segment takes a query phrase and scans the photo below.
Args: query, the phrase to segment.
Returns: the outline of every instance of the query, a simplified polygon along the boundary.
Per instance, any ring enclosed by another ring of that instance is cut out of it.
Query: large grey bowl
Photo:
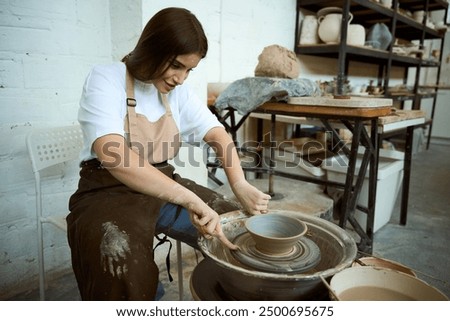
[[[275,213],[297,218],[307,224],[308,231],[305,236],[309,238],[319,246],[321,253],[321,259],[318,265],[313,269],[303,273],[275,273],[258,271],[242,264],[234,258],[229,249],[225,247],[216,238],[208,239],[201,237],[198,242],[200,248],[204,255],[215,263],[214,267],[216,271],[218,283],[229,296],[237,300],[314,300],[328,293],[327,289],[323,283],[321,277],[329,280],[336,273],[350,266],[356,257],[357,251],[356,243],[347,232],[338,226],[326,220],[312,216],[290,211],[272,211],[269,213]],[[245,222],[250,217],[240,211],[234,211],[221,215],[222,228],[226,236],[231,240],[246,231]]]

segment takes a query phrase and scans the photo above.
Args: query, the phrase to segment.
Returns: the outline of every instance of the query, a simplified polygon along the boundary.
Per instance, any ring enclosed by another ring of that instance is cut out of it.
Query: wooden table
[[[334,101],[321,101],[316,104],[310,101],[305,101],[300,104],[291,102],[291,103],[268,102],[251,112],[270,115],[271,121],[271,132],[275,132],[275,126],[278,116],[306,117],[320,120],[326,130],[332,134],[332,151],[336,154],[345,154],[348,159],[348,168],[345,183],[333,182],[324,179],[282,172],[275,169],[274,156],[276,141],[271,141],[269,169],[264,171],[268,172],[270,178],[276,175],[320,184],[340,187],[344,189],[339,225],[345,229],[347,222],[351,224],[361,239],[358,245],[359,250],[366,253],[372,253],[373,241],[373,233],[379,153],[378,126],[379,118],[390,114],[392,109],[392,99],[378,99],[376,106],[370,108],[364,103],[360,103],[363,107],[356,105],[350,107],[334,106]],[[367,225],[365,231],[359,224],[353,216],[356,209],[358,196],[361,191],[367,170],[369,170],[368,205],[366,209],[358,205],[359,210],[367,213]],[[233,108],[228,108],[224,115],[212,109],[236,141],[236,132],[250,114],[245,115],[240,121],[236,123]],[[341,139],[333,123],[339,122],[352,132],[352,141],[349,149],[345,142]],[[358,150],[362,147],[364,148],[363,156],[360,168],[356,174],[356,163],[358,155]],[[273,181],[269,178],[269,193],[275,194],[273,187]],[[224,120],[231,119],[231,125]],[[346,102],[335,102],[340,105]],[[366,128],[370,128],[370,132]]]
[[[413,132],[416,127],[425,124],[426,120],[424,111],[418,110],[396,110],[386,115],[378,118],[379,147],[381,145],[384,138],[397,134],[404,131],[406,135],[405,144],[404,163],[403,168],[404,172],[403,176],[400,215],[400,225],[406,225],[409,199],[409,190],[411,171]],[[277,122],[281,122],[302,125],[323,126],[320,120],[307,117],[298,117],[283,115],[277,115]],[[270,114],[255,112],[251,112],[250,117],[260,120],[271,120]],[[333,122],[331,119],[331,125],[335,128],[341,129],[347,127],[340,122]]]

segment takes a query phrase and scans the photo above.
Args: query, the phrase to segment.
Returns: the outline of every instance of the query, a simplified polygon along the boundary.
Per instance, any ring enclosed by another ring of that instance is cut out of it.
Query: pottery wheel
[[[291,251],[282,255],[274,255],[266,254],[260,251],[255,247],[255,243],[248,231],[237,236],[233,241],[234,244],[239,246],[241,250],[231,251],[232,255],[240,262],[243,264],[258,270],[266,272],[293,273],[305,272],[315,267],[320,261],[321,256],[319,247],[313,241],[306,237],[301,237],[299,241],[294,245]]]

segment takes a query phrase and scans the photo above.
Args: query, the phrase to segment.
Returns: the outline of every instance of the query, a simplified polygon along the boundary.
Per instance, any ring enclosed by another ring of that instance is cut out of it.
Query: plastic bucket
[[[339,299],[343,301],[411,301],[415,300],[422,301],[444,301],[449,299],[441,292],[423,281],[417,278],[398,271],[368,266],[363,266],[359,267],[353,267],[345,269],[335,274],[331,279],[330,286]]]

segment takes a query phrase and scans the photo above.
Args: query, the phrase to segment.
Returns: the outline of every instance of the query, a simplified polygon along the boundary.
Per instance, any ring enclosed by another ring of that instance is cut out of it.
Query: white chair
[[[82,133],[78,124],[72,126],[58,127],[32,130],[28,135],[26,139],[26,143],[34,174],[35,180],[36,206],[37,232],[39,275],[39,283],[40,299],[45,301],[45,278],[44,255],[43,228],[43,223],[48,223],[64,231],[68,230],[67,229],[65,218],[68,213],[61,213],[43,214],[41,180],[41,174],[43,170],[53,166],[77,159],[83,143]]]
[[[39,283],[40,299],[45,301],[45,278],[44,255],[43,228],[43,223],[48,223],[64,231],[67,231],[66,218],[67,213],[61,213],[43,214],[41,180],[41,172],[49,167],[53,166],[77,159],[83,144],[83,136],[79,125],[67,126],[32,130],[27,136],[26,143],[34,174],[35,180],[36,206],[38,254],[39,274]],[[179,291],[180,300],[183,300],[183,278],[182,263],[181,242],[176,240],[177,252],[177,260]]]

